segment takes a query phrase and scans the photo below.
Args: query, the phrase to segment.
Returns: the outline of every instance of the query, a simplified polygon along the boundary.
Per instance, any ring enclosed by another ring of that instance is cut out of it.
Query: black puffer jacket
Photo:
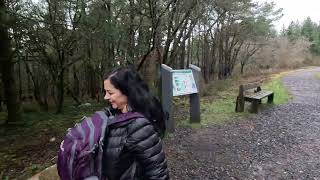
[[[144,118],[138,118],[129,121],[113,125],[109,127],[109,130],[105,137],[104,149],[103,160],[103,176],[110,180],[128,180],[132,179],[147,180],[162,180],[169,179],[166,158],[163,149],[161,140],[150,121]]]

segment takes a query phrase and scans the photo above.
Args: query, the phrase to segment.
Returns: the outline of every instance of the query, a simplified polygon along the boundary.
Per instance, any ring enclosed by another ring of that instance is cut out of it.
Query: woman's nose
[[[106,92],[106,95],[104,97],[105,100],[109,100],[110,98],[110,97]]]

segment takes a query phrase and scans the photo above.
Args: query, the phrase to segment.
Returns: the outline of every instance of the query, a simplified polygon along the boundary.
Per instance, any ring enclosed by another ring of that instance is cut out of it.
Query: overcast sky
[[[275,26],[277,30],[281,30],[284,23],[285,27],[287,27],[291,21],[295,21],[298,20],[301,22],[309,16],[310,16],[313,21],[319,23],[320,21],[320,0],[256,0],[254,1],[263,2],[275,2],[277,6],[277,8],[283,8],[283,12],[284,16],[277,22],[274,23]]]

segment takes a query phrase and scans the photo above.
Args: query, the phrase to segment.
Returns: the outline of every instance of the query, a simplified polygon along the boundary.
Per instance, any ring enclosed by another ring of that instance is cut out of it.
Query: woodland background
[[[132,65],[138,69],[155,92],[158,87],[159,69],[159,64],[163,63],[177,69],[186,68],[191,63],[201,67],[204,83],[208,83],[216,79],[226,79],[240,74],[280,68],[294,67],[318,63],[314,56],[320,54],[320,26],[309,18],[302,23],[292,22],[289,27],[284,27],[282,31],[278,32],[273,28],[272,23],[282,17],[281,9],[275,9],[275,3],[258,4],[250,0],[192,0],[188,1],[178,0],[74,0],[44,0],[40,1],[16,0],[2,1],[0,5],[1,39],[1,81],[0,110],[9,112],[6,123],[19,121],[21,109],[20,104],[25,101],[35,100],[44,112],[53,107],[58,114],[63,111],[65,96],[72,98],[77,106],[89,98],[99,100],[103,98],[102,77],[105,72],[118,65]]]
[[[58,142],[47,146],[47,137],[60,137],[65,133],[65,129],[73,124],[75,119],[80,119],[79,112],[84,113],[92,112],[103,105],[103,74],[120,65],[130,65],[137,69],[148,83],[153,92],[158,95],[160,73],[159,68],[161,63],[166,64],[175,69],[188,68],[189,63],[200,67],[202,71],[203,96],[213,87],[223,83],[228,87],[231,79],[256,77],[281,70],[320,64],[320,25],[308,18],[301,22],[294,22],[278,31],[271,25],[282,17],[282,9],[276,9],[274,3],[258,3],[251,0],[38,0],[0,0],[0,142],[12,145],[1,147],[0,176],[24,173],[31,169],[37,171],[45,166],[39,168],[33,164],[47,162],[52,158],[49,154],[55,154]],[[98,104],[89,111],[80,107]],[[42,147],[47,150],[48,154],[41,155]],[[51,138],[49,142],[54,142],[56,138]]]

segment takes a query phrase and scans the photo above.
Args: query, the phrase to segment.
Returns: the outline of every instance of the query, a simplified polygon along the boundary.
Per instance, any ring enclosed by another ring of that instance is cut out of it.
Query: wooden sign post
[[[164,64],[161,65],[162,87],[162,105],[164,109],[169,115],[168,121],[166,123],[167,129],[170,133],[174,132],[175,127],[175,123],[173,117],[173,96],[189,95],[190,99],[190,123],[200,123],[200,102],[199,93],[201,70],[199,67],[189,64],[190,69],[173,70],[172,68]]]

